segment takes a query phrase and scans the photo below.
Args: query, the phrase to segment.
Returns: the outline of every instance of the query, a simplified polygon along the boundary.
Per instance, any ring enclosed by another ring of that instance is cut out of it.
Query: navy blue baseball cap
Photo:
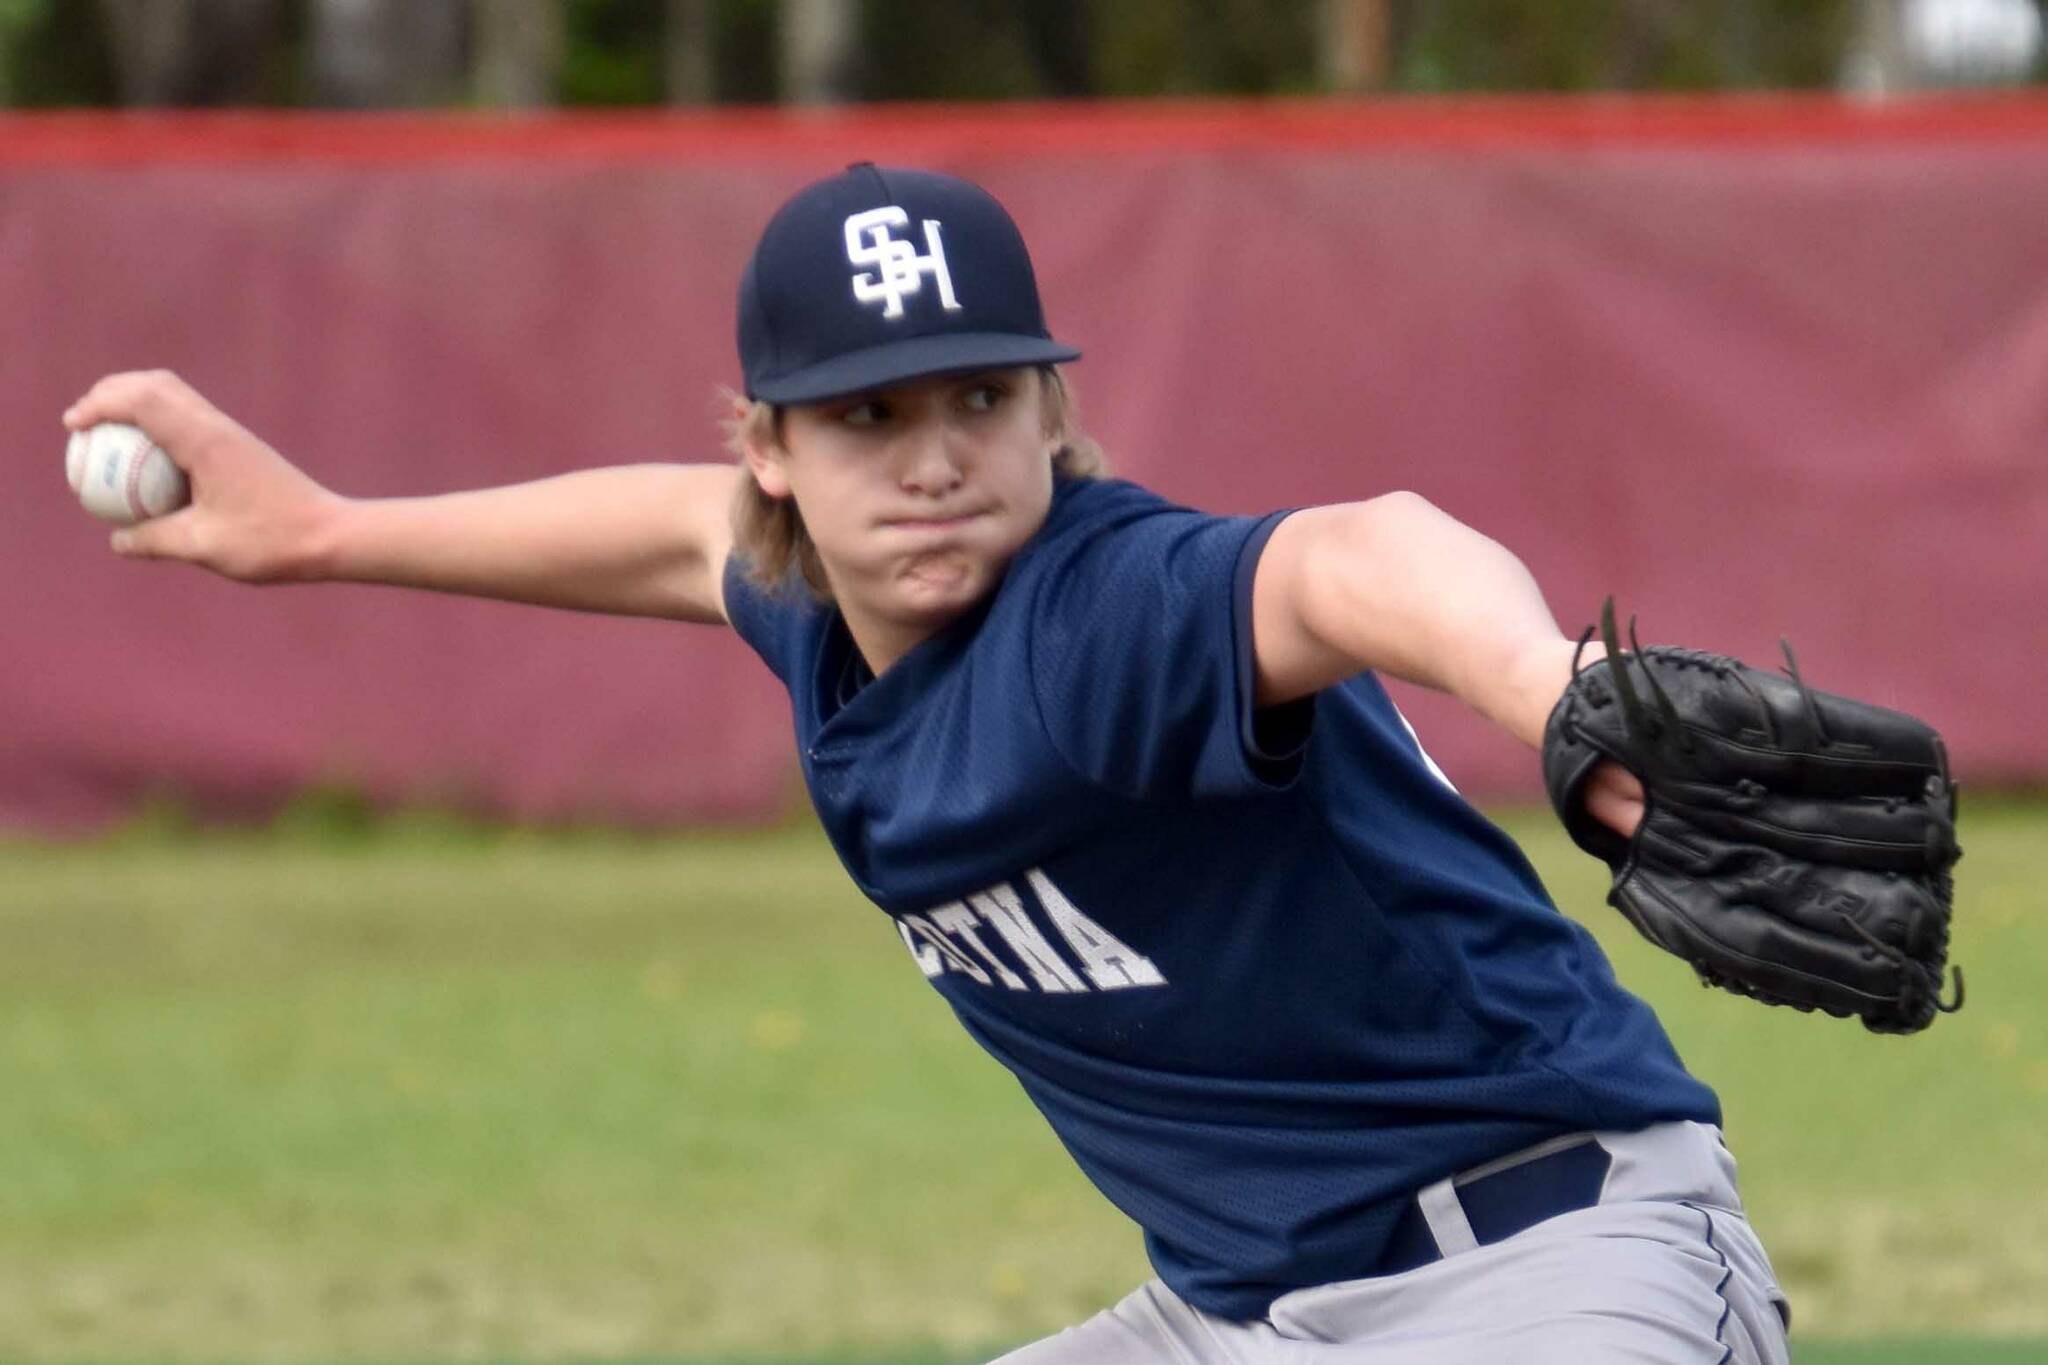
[[[777,404],[822,401],[924,376],[1078,360],[1080,351],[1052,339],[1047,332],[1031,263],[1020,232],[997,200],[978,186],[949,175],[858,163],[797,193],[769,221],[741,280],[737,338],[747,396]]]

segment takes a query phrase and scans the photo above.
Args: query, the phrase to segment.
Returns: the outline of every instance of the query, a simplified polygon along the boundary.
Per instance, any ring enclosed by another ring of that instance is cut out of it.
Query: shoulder
[[[1052,506],[1044,530],[1050,535],[1074,528],[1097,527],[1166,510],[1184,510],[1150,489],[1122,479],[1062,479],[1056,481]]]
[[[1208,515],[1182,506],[1141,485],[1118,479],[1062,479],[1055,485],[1053,501],[1043,526],[1027,547],[1015,568],[1041,572],[1070,566],[1076,557],[1106,549],[1124,539],[1119,533],[1140,529],[1158,529],[1160,518],[1199,518]]]
[[[1061,480],[1045,524],[1015,565],[1027,577],[1069,578],[1075,575],[1143,570],[1176,570],[1192,556],[1203,559],[1214,553],[1232,554],[1247,538],[1265,539],[1257,533],[1284,514],[1256,517],[1218,514],[1180,504],[1148,488],[1122,480]]]
[[[792,665],[803,655],[805,641],[822,633],[836,611],[813,595],[796,572],[773,586],[756,581],[743,554],[736,550],[727,557],[722,584],[725,615],[735,631],[785,683],[790,681]]]
[[[1129,796],[1245,795],[1276,786],[1276,755],[1251,726],[1253,679],[1248,625],[1249,568],[1272,518],[1220,516],[1184,507],[1137,485],[1108,481],[1086,488],[1064,488],[998,629],[1023,651],[1014,673],[1029,678],[1040,723],[1066,764],[1091,782]]]

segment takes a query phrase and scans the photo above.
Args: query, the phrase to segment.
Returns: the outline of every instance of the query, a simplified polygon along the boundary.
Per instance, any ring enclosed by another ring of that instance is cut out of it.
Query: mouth
[[[966,511],[943,517],[909,517],[888,519],[882,523],[886,528],[913,532],[938,533],[961,529],[984,515],[984,511]]]

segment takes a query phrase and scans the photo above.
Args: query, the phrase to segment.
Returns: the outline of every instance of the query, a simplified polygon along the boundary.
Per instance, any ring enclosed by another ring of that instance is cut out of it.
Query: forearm
[[[1540,744],[1544,722],[1570,676],[1574,643],[1564,637],[1529,571],[1510,551],[1411,494],[1395,494],[1362,503],[1306,510],[1281,525],[1297,542],[1287,610],[1266,615],[1299,635],[1298,660],[1333,678],[1368,668],[1452,694],[1528,744]]]
[[[304,578],[382,583],[582,610],[703,620],[720,620],[716,581],[728,540],[723,526],[736,470],[729,466],[642,465],[583,471],[518,485],[428,497],[337,501],[308,549]]]

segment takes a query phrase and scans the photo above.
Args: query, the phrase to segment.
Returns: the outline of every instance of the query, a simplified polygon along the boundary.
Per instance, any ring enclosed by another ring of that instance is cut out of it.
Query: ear
[[[755,431],[743,435],[742,444],[746,466],[763,494],[772,499],[781,500],[789,498],[792,493],[785,466],[787,452],[771,437],[764,439]]]
[[[1064,386],[1050,368],[1041,366],[1032,370],[1039,410],[1040,427],[1048,457],[1056,455],[1067,442],[1067,401]]]

